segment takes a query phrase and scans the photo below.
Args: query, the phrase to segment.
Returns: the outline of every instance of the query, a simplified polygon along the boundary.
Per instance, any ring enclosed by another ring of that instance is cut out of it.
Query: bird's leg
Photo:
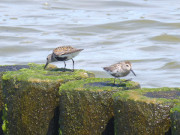
[[[72,58],[73,66],[73,73],[74,71],[74,60]]]
[[[66,64],[64,60],[64,73],[66,69]]]
[[[122,84],[121,83],[120,77],[118,78],[120,83],[118,84]]]
[[[115,81],[116,77],[114,77],[114,84],[115,86]]]

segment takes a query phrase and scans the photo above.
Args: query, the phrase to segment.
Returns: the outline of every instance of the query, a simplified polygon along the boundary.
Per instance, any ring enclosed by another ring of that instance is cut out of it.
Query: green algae
[[[179,94],[180,88],[169,88],[165,87],[163,88],[146,88],[133,90],[117,92],[118,93],[113,94],[114,107],[115,119],[115,131],[117,135],[122,134],[133,134],[142,135],[146,134],[149,135],[170,134],[171,121],[170,118],[170,111],[180,100],[178,96],[175,94]],[[175,108],[173,109],[175,110],[179,107]]]
[[[2,90],[2,86],[1,85],[3,73],[1,71],[0,73],[0,111],[2,111],[4,105],[3,101]]]
[[[3,134],[3,130],[5,134],[8,134],[8,128],[7,130],[6,126],[8,123],[8,121],[6,119],[6,113],[4,113],[8,110],[6,109],[7,107],[6,103],[4,106],[2,91],[2,84],[1,86],[2,82],[2,78],[3,74],[4,74],[8,71],[16,71],[23,68],[28,68],[31,66],[25,65],[0,65],[0,117],[2,117],[2,119],[0,121],[0,125],[2,125],[2,131],[0,128],[0,134]],[[3,109],[4,107],[4,111]]]
[[[3,120],[2,129],[4,134],[8,134],[9,133],[7,127],[8,122],[7,119],[7,113],[8,109],[7,108],[7,104],[5,104],[4,107],[2,119]]]
[[[176,104],[178,105],[174,105],[176,106],[171,109],[171,113],[176,112],[174,111],[180,112],[180,103]]]
[[[114,79],[110,78],[89,78],[85,80],[72,81],[62,85],[59,89],[60,99],[60,115],[59,119],[60,123],[60,127],[61,135],[65,135],[70,134],[77,135],[82,134],[80,135],[95,134],[112,134],[114,133],[113,122],[113,117],[114,115],[113,110],[113,106],[112,95],[114,92],[131,89],[136,89],[140,87],[139,83],[133,82],[131,81],[127,82],[124,80],[120,80],[123,82],[119,85],[114,85],[113,82]]]
[[[69,81],[84,79],[90,77],[94,77],[93,73],[82,70],[75,70],[73,73],[69,70],[65,72],[62,72],[62,69],[59,69],[53,66],[48,66],[48,69],[44,70],[44,65],[34,64],[29,64],[30,68],[28,69],[21,69],[17,71],[13,72],[14,71],[9,71],[3,74],[2,79],[2,86],[3,90],[4,102],[7,106],[7,110],[5,110],[3,117],[5,118],[3,127],[4,131],[8,131],[7,135],[25,135],[23,134],[30,135],[38,135],[55,134],[56,131],[51,131],[59,129],[50,129],[56,127],[53,122],[55,111],[59,106],[59,95],[58,91],[60,85]],[[4,115],[7,114],[7,117]]]

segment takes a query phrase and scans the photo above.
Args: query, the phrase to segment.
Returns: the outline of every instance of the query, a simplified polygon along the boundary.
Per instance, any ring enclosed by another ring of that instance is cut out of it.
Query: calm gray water
[[[102,67],[110,65],[123,60],[130,60],[137,77],[134,77],[132,73],[126,79],[133,78],[134,81],[139,81],[142,87],[162,87],[166,86],[173,87],[180,87],[180,59],[180,1],[174,0],[137,0],[135,1],[127,0],[47,0],[0,0],[0,57],[1,65],[7,64],[9,65],[14,64],[41,63],[45,63],[46,57],[54,48],[63,45],[71,45],[77,48],[83,48],[84,50],[75,59],[75,68],[80,69],[84,69],[95,72],[97,77],[111,77],[103,71]],[[58,67],[64,67],[63,62],[55,63]],[[72,63],[70,60],[67,64],[67,68],[72,68]]]

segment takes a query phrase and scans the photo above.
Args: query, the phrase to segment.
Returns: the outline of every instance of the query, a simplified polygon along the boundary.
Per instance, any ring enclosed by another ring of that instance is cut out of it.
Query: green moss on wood
[[[59,95],[58,91],[60,85],[66,82],[74,80],[78,80],[83,79],[94,76],[92,73],[82,70],[76,70],[73,72],[70,71],[62,72],[61,69],[53,68],[48,67],[48,69],[44,71],[44,65],[30,64],[30,69],[22,69],[15,72],[9,71],[4,74],[2,78],[3,94],[4,98],[4,102],[7,106],[6,114],[7,114],[6,124],[4,128],[7,129],[9,135],[46,135],[50,129],[50,127],[54,128],[55,126],[52,122],[54,116],[55,110],[59,104]],[[52,130],[51,132],[52,135],[54,134]]]
[[[3,134],[3,130],[5,134],[8,134],[8,128],[7,130],[6,126],[8,122],[6,119],[7,118],[6,115],[7,105],[4,105],[2,91],[2,84],[1,86],[2,78],[3,74],[4,74],[8,71],[16,71],[23,68],[30,68],[30,66],[26,65],[0,65],[0,119],[2,116],[2,119],[0,121],[0,126],[2,126],[2,131],[0,128],[0,134]],[[3,109],[4,107],[4,111]]]
[[[171,123],[170,118],[170,109],[174,107],[180,100],[178,96],[175,94],[179,93],[180,89],[178,88],[145,88],[141,89],[133,90],[118,92],[113,95],[114,104],[115,120],[115,127],[116,133],[117,135],[124,134],[130,134],[145,135],[143,134],[151,135],[155,135],[164,134],[168,132],[170,132]]]
[[[85,80],[74,81],[63,84],[60,88],[60,127],[61,135],[71,135],[69,134],[76,135],[88,135],[92,134],[96,135],[101,134],[113,134],[114,131],[113,126],[113,114],[114,116],[113,110],[112,95],[114,92],[131,89],[139,88],[140,86],[138,83],[130,81],[129,82],[125,82],[125,80],[121,80],[124,81],[119,85],[114,85],[113,82],[114,79],[110,78],[89,78]]]

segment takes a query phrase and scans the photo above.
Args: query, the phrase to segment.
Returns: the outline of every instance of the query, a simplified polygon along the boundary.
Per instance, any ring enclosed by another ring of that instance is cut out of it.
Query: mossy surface
[[[141,89],[133,90],[118,92],[113,95],[114,104],[115,120],[115,131],[117,135],[123,134],[127,134],[131,135],[132,134],[142,135],[146,134],[149,135],[170,134],[171,121],[170,120],[170,109],[174,107],[180,100],[177,94],[180,90],[179,88],[145,88]],[[174,97],[176,98],[171,98]]]
[[[146,88],[140,89],[133,91],[127,91],[127,92],[125,91],[121,93],[120,91],[120,93],[116,93],[112,96],[114,96],[114,98],[118,98],[126,100],[133,99],[133,100],[145,102],[150,103],[162,103],[167,102],[165,103],[171,102],[169,103],[173,102],[175,103],[179,102],[180,98],[176,93],[179,93],[180,89],[180,88],[172,88],[165,87],[161,88]]]
[[[30,64],[30,69],[21,69],[15,72],[10,71],[5,73],[2,78],[3,94],[4,98],[4,102],[7,106],[6,115],[7,113],[6,120],[6,126],[7,134],[10,135],[56,135],[59,129],[53,129],[58,125],[55,125],[54,121],[55,110],[58,110],[59,104],[59,92],[58,94],[59,86],[62,84],[69,81],[76,80],[84,79],[89,77],[93,77],[92,73],[82,70],[76,70],[73,72],[70,71],[62,72],[62,69],[57,69],[53,65],[51,69],[49,65],[47,70],[44,70],[44,65]]]
[[[2,81],[2,77],[3,73],[1,71],[0,74],[0,113],[2,111],[3,107],[3,102],[2,89],[1,83]]]
[[[178,104],[176,105],[171,109],[171,113],[178,112],[180,113],[180,103],[176,103]]]
[[[30,68],[30,66],[28,65],[0,65],[0,118],[3,118],[1,119],[0,120],[0,127],[1,127],[2,125],[2,129],[1,128],[0,129],[0,134],[2,135],[3,133],[3,131],[2,130],[3,128],[4,132],[6,129],[6,125],[7,121],[6,121],[4,116],[1,116],[4,114],[2,113],[6,114],[4,113],[3,108],[5,108],[4,106],[2,92],[2,84],[1,86],[2,78],[3,74],[7,72],[8,71],[15,71],[19,70],[23,68]],[[3,123],[4,120],[4,125]]]
[[[113,112],[113,104],[112,95],[114,92],[131,89],[139,88],[140,86],[138,83],[130,81],[126,83],[123,79],[121,85],[114,85],[113,82],[114,79],[110,78],[87,78],[89,79],[76,81],[66,83],[61,86],[59,91],[60,95],[60,130],[61,135],[97,135],[101,134],[106,135],[110,135],[114,133],[113,120],[114,113]]]
[[[113,91],[124,90],[135,89],[140,88],[140,84],[136,82],[131,81],[121,80],[121,83],[117,84],[115,84],[113,83],[114,79],[110,78],[89,78],[85,80],[76,81],[74,82],[70,82],[61,86],[60,88],[60,92],[63,91],[74,91],[74,89],[77,91],[92,91],[96,92],[107,91]]]
[[[15,71],[25,68],[30,68],[30,66],[28,65],[0,65],[0,111],[1,111],[3,107],[2,94],[2,84],[1,86],[2,78],[3,74],[7,72],[8,71]]]
[[[0,72],[0,135],[3,135],[3,131],[1,127],[3,126],[3,119],[2,118],[3,114],[4,102],[3,101],[2,88],[1,84],[2,80],[3,72]]]
[[[180,131],[180,103],[179,103],[174,107],[172,108],[170,112],[171,122],[171,127],[172,135],[179,135]]]
[[[44,65],[40,65],[32,64],[31,65],[30,69],[21,69],[15,72],[12,72],[10,71],[3,75],[3,80],[10,79],[8,78],[13,78],[19,81],[32,81],[36,82],[41,81],[41,82],[56,81],[65,82],[71,80],[79,80],[85,78],[83,79],[90,77],[90,76],[93,77],[95,76],[90,72],[88,72],[84,70],[76,70],[73,72],[72,73],[70,69],[70,71],[62,72],[64,70],[58,68],[45,70],[43,69]]]

